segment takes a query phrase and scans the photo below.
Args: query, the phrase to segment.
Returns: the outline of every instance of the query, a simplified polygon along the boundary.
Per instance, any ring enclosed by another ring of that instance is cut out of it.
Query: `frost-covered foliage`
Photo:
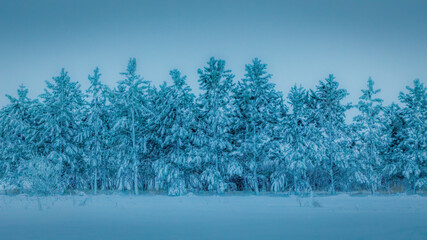
[[[52,82],[46,81],[47,88],[45,89],[45,93],[40,96],[42,100],[42,104],[35,114],[35,120],[37,127],[35,142],[35,146],[41,156],[40,161],[47,161],[41,166],[50,166],[58,170],[60,174],[59,182],[54,182],[60,191],[71,189],[80,189],[86,187],[87,179],[85,172],[87,165],[83,158],[83,151],[82,142],[79,136],[82,130],[82,113],[85,102],[84,97],[78,82],[73,82],[63,68],[60,75],[52,79]],[[56,180],[52,177],[51,181]]]
[[[1,156],[0,175],[3,179],[7,183],[22,190],[26,182],[28,173],[26,172],[29,162],[36,157],[35,152],[35,143],[33,137],[35,133],[34,114],[33,107],[35,103],[27,97],[28,89],[21,85],[18,91],[18,98],[7,95],[11,103],[3,108],[0,113],[0,121],[1,125],[0,129],[1,143],[0,141],[1,151]]]
[[[193,149],[192,142],[194,135],[193,131],[195,106],[194,101],[195,96],[191,93],[191,89],[186,83],[186,76],[182,76],[178,70],[174,70],[170,72],[173,81],[173,85],[169,86],[165,84],[161,86],[159,91],[154,91],[153,104],[155,115],[151,120],[150,126],[153,133],[156,146],[155,151],[155,159],[153,163],[153,169],[155,173],[155,188],[158,190],[163,189],[167,189],[169,195],[181,195],[186,193],[189,184],[187,176],[192,174],[196,163],[190,154]]]
[[[368,83],[368,87],[366,90],[362,90],[363,95],[359,98],[360,100],[357,106],[360,112],[360,114],[354,118],[354,124],[356,136],[356,163],[353,167],[356,181],[362,184],[365,184],[371,188],[371,192],[374,193],[381,182],[381,173],[380,169],[383,164],[383,160],[381,156],[381,150],[384,145],[384,141],[382,133],[383,128],[382,109],[382,100],[375,97],[380,91],[379,89],[375,90],[374,87],[374,81],[369,77]]]
[[[308,107],[309,95],[305,88],[294,86],[291,90],[288,96],[288,102],[291,108],[291,112],[286,116],[284,124],[284,139],[283,143],[284,149],[281,159],[283,159],[277,167],[272,179],[272,190],[276,192],[285,190],[287,186],[295,192],[301,192],[310,191],[315,187],[312,185],[316,183],[316,179],[313,179],[314,168],[319,165],[322,155],[322,150],[321,146],[317,140],[320,132],[310,117],[314,112]]]
[[[144,157],[147,153],[148,127],[148,119],[152,116],[152,112],[149,107],[147,93],[148,95],[149,82],[145,80],[136,72],[137,68],[136,60],[132,57],[129,61],[126,71],[120,74],[125,78],[118,82],[117,88],[113,90],[111,97],[112,105],[112,112],[114,113],[113,126],[113,138],[114,158],[119,162],[118,167],[117,177],[119,184],[119,189],[125,189],[129,190],[132,188],[137,195],[140,188],[146,181],[142,181],[145,175],[140,175],[140,170],[145,170],[144,166],[148,160]]]
[[[280,114],[281,94],[275,91],[274,84],[270,83],[271,75],[266,73],[266,64],[261,63],[260,59],[254,59],[252,64],[246,65],[246,75],[234,90],[233,99],[233,106],[234,120],[233,122],[234,162],[228,167],[235,170],[231,172],[230,178],[236,177],[243,178],[245,184],[244,189],[247,189],[247,183],[257,194],[259,191],[259,179],[263,175],[259,176],[258,172],[268,172],[265,165],[273,160],[271,152],[276,146],[277,139],[275,139],[275,126],[280,125]]]
[[[102,189],[105,189],[106,181],[108,174],[103,170],[108,169],[107,161],[109,154],[109,142],[110,136],[109,127],[111,127],[109,123],[109,110],[107,107],[108,95],[110,91],[107,86],[103,85],[100,80],[101,75],[98,68],[96,68],[92,76],[90,74],[88,78],[91,84],[87,92],[89,96],[88,107],[85,108],[83,125],[82,138],[85,144],[85,149],[84,154],[90,167],[88,169],[91,181],[91,187],[96,195],[99,183]]]
[[[399,96],[400,101],[405,105],[402,111],[403,120],[405,121],[406,126],[401,132],[403,141],[401,142],[402,152],[402,167],[403,175],[407,180],[414,192],[415,192],[417,187],[421,187],[427,185],[427,88],[419,80],[415,80],[413,88],[407,86],[408,93],[401,92]]]
[[[329,175],[330,190],[333,195],[335,192],[337,183],[336,182],[337,178],[346,179],[346,171],[348,168],[348,162],[347,147],[349,141],[345,121],[345,111],[350,107],[347,105],[343,105],[342,101],[348,94],[345,89],[339,89],[339,84],[331,73],[324,81],[319,81],[319,85],[316,87],[316,91],[312,91],[311,97],[313,98],[314,104],[314,108],[313,117],[315,122],[321,133],[317,140],[322,149],[324,149],[321,159],[326,175]],[[338,184],[342,183],[341,187],[345,187],[348,183],[345,181],[339,181]]]
[[[224,60],[219,60],[211,58],[207,64],[208,66],[198,70],[200,87],[203,92],[197,99],[198,111],[196,116],[202,140],[201,150],[200,152],[203,163],[201,176],[201,180],[204,190],[213,191],[219,193],[224,192],[226,186],[224,175],[227,166],[230,162],[229,154],[232,148],[230,135],[231,117],[231,106],[230,102],[231,96],[232,83],[234,76],[230,70],[226,70]]]
[[[137,73],[136,60],[131,58],[118,84],[111,90],[101,82],[101,74],[98,68],[88,77],[90,86],[85,92],[81,92],[79,83],[71,80],[67,72],[63,69],[58,76],[46,82],[46,91],[36,99],[29,99],[27,88],[20,86],[17,97],[7,96],[11,102],[0,110],[0,184],[7,190],[45,194],[63,193],[73,191],[103,191],[108,190],[131,191],[137,194],[141,191],[165,192],[169,195],[182,195],[188,192],[205,192],[222,193],[228,191],[264,191],[301,193],[315,191],[337,191],[368,190],[372,192],[400,187],[412,191],[427,188],[427,88],[418,80],[399,96],[400,103],[383,106],[371,78],[356,107],[359,112],[351,123],[346,122],[346,112],[351,106],[343,103],[347,94],[331,74],[313,90],[293,86],[285,100],[275,88],[271,75],[267,73],[267,65],[256,59],[246,66],[244,78],[233,84],[234,76],[223,60],[211,58],[205,67],[198,70],[201,93],[197,98],[179,71],[171,70],[172,85],[163,84],[158,89],[152,86]]]

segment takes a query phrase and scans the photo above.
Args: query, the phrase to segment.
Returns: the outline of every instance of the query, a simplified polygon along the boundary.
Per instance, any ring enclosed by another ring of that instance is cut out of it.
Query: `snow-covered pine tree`
[[[201,180],[206,190],[221,193],[225,190],[227,186],[224,180],[225,163],[229,158],[229,152],[231,151],[230,136],[229,130],[231,121],[230,102],[231,91],[233,83],[232,83],[234,76],[231,71],[225,69],[225,61],[212,58],[207,62],[208,66],[203,69],[198,69],[200,87],[203,92],[197,100],[198,102],[199,110],[197,118],[199,119],[198,123],[200,123],[198,127],[203,131],[203,137],[205,141],[200,152],[203,154],[202,158],[204,162],[204,169],[201,175]]]
[[[316,111],[314,111],[316,121],[322,132],[321,144],[325,150],[325,153],[323,157],[323,165],[329,176],[330,192],[335,195],[336,185],[336,174],[344,174],[347,166],[346,150],[347,144],[345,117],[345,112],[350,106],[341,104],[341,102],[348,94],[345,89],[339,89],[339,85],[334,76],[331,74],[323,81],[319,81],[319,85],[316,86],[316,91],[312,91],[311,97],[315,100],[316,106]]]
[[[291,181],[293,190],[297,193],[311,191],[312,189],[312,184],[310,181],[310,177],[315,165],[317,164],[322,152],[317,145],[316,138],[319,134],[313,123],[309,121],[310,113],[311,115],[310,109],[307,107],[309,94],[304,88],[294,85],[291,90],[288,96],[288,102],[291,107],[291,111],[286,118],[284,132],[285,147],[283,164],[279,165],[277,173],[282,173],[275,175],[273,186],[273,191],[283,190],[284,185],[283,181],[287,179]]]
[[[244,178],[244,184],[248,183],[255,193],[259,193],[259,178],[262,177],[265,183],[266,176],[259,175],[262,170],[263,165],[271,156],[270,152],[274,147],[274,127],[279,124],[280,117],[278,109],[280,105],[281,97],[281,93],[275,92],[274,85],[270,81],[271,75],[266,72],[267,65],[262,63],[259,59],[255,58],[251,64],[246,65],[246,69],[245,77],[237,85],[233,91],[233,112],[234,117],[233,121],[234,149],[237,163],[232,162],[228,167],[230,175],[236,175]]]
[[[107,174],[103,171],[107,171],[105,164],[109,149],[107,147],[109,135],[108,113],[107,103],[109,91],[108,87],[103,84],[100,79],[101,75],[98,67],[94,70],[93,75],[89,75],[88,78],[91,84],[87,91],[90,101],[86,110],[85,115],[84,128],[85,126],[84,137],[81,138],[85,141],[86,148],[85,155],[88,156],[90,168],[90,184],[94,193],[97,194],[98,184],[104,187],[105,183],[102,182]],[[100,175],[104,177],[100,179]]]
[[[402,134],[406,124],[405,123],[401,109],[398,104],[392,103],[392,104],[384,108],[383,113],[384,111],[382,134],[384,138],[383,148],[382,149],[381,154],[383,161],[383,166],[381,170],[382,178],[383,178],[386,189],[390,192],[393,184],[400,184],[400,179],[403,179],[402,168],[402,164],[403,154],[401,146],[404,139]]]
[[[357,162],[356,169],[354,169],[356,181],[362,184],[366,184],[370,189],[372,194],[374,194],[376,190],[381,183],[381,172],[382,162],[381,151],[384,145],[383,133],[382,104],[382,99],[377,98],[376,96],[380,91],[380,89],[374,89],[374,82],[370,77],[367,85],[367,89],[361,91],[363,93],[357,106],[359,110],[360,114],[354,117],[354,125],[357,132],[357,137],[356,141],[357,147]]]
[[[35,157],[36,152],[32,143],[32,138],[35,128],[34,128],[32,107],[35,102],[27,97],[28,89],[22,85],[21,85],[17,91],[19,96],[16,98],[9,95],[6,95],[10,102],[10,103],[1,109],[0,114],[0,179],[2,179],[7,186],[18,189],[22,192],[24,189],[31,179],[28,179],[26,169],[29,165],[29,162]]]
[[[122,159],[118,169],[119,189],[127,188],[129,191],[132,185],[135,194],[139,194],[139,190],[143,183],[139,182],[140,166],[140,155],[146,153],[146,145],[147,139],[145,135],[147,128],[146,122],[151,113],[147,105],[147,90],[149,87],[149,82],[145,80],[135,72],[137,67],[135,58],[130,58],[126,71],[121,74],[125,79],[118,82],[117,88],[113,91],[112,102],[115,115],[114,136],[114,144],[116,149],[117,159]]]
[[[194,100],[195,96],[191,93],[191,89],[186,83],[186,76],[181,76],[181,73],[176,69],[169,72],[174,84],[169,87],[165,84],[161,86],[153,105],[156,116],[152,118],[153,122],[149,125],[155,128],[155,134],[158,140],[159,145],[156,159],[153,165],[154,170],[156,174],[156,184],[157,188],[165,188],[169,195],[182,195],[186,193],[188,183],[187,178],[191,173],[192,169],[188,152],[191,147],[191,134],[192,136],[191,126],[194,116]]]
[[[417,79],[415,79],[413,88],[407,86],[408,93],[401,92],[398,99],[404,104],[404,108],[402,110],[403,115],[406,125],[403,130],[404,138],[402,143],[403,155],[402,164],[403,162],[403,174],[407,180],[413,192],[418,188],[427,186],[427,88]]]
[[[81,130],[80,126],[82,115],[82,108],[84,105],[84,96],[80,89],[80,85],[76,82],[71,81],[66,71],[62,69],[60,75],[51,79],[54,81],[46,81],[47,87],[44,94],[40,95],[43,105],[41,111],[37,115],[39,139],[38,148],[42,149],[42,153],[44,157],[45,164],[56,171],[59,171],[60,176],[56,191],[83,189],[86,183],[82,175],[83,172],[86,167],[81,154],[78,141],[76,141],[76,137]]]

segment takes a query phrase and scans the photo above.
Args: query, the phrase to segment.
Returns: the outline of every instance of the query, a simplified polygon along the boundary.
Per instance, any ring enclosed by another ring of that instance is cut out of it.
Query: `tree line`
[[[343,100],[349,93],[341,88],[332,74],[320,81],[314,90],[295,85],[286,96],[276,90],[267,71],[267,65],[256,59],[246,66],[244,78],[238,81],[223,60],[212,58],[198,72],[201,94],[195,97],[185,78],[178,70],[169,71],[173,82],[155,87],[137,73],[136,59],[131,58],[117,85],[112,89],[104,84],[98,67],[88,78],[91,86],[84,92],[77,81],[72,81],[64,69],[57,76],[46,82],[45,92],[35,99],[28,98],[28,89],[23,86],[19,87],[17,97],[7,96],[11,102],[0,110],[0,183],[7,188],[23,192],[50,194],[74,191],[128,191],[137,194],[142,191],[165,192],[170,195],[182,195],[188,192],[206,192],[219,193],[235,191],[258,192],[289,192],[298,194],[316,191],[328,191],[333,194],[337,191],[390,191],[396,187],[413,192],[427,189],[427,94],[425,85],[417,79],[399,95],[399,104],[384,106],[372,79],[368,80],[357,105],[344,104]],[[358,114],[350,124],[346,122],[346,110],[357,108]]]

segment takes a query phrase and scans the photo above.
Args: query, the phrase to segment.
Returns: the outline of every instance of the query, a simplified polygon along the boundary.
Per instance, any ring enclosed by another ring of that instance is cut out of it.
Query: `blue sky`
[[[373,77],[377,87],[382,89],[381,96],[387,104],[397,100],[398,93],[416,78],[426,83],[427,73],[427,1],[239,1],[176,1],[168,0],[146,1],[45,1],[15,1],[1,0],[0,8],[0,106],[8,102],[4,94],[14,94],[21,82],[30,89],[30,96],[34,97],[43,92],[45,81],[58,74],[64,66],[74,81],[79,81],[85,89],[88,85],[87,76],[96,66],[100,67],[104,82],[113,87],[120,78],[119,73],[124,70],[130,56],[137,58],[140,73],[156,86],[165,81],[170,82],[169,70],[177,68],[187,75],[190,86],[198,93],[197,69],[203,67],[211,55],[226,60],[228,66],[236,75],[236,80],[243,77],[245,64],[249,63],[255,56],[267,63],[277,89],[287,94],[291,86],[296,83],[312,89],[319,80],[327,77],[329,73],[335,74],[342,87],[346,88],[351,95],[346,99],[355,103],[369,76]]]

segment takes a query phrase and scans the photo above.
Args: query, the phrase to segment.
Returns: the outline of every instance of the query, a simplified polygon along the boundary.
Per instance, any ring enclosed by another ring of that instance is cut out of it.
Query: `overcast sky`
[[[382,89],[381,96],[387,104],[397,100],[398,93],[416,78],[425,83],[427,78],[427,1],[253,1],[249,0],[239,1],[214,0],[208,1],[123,1],[50,1],[42,0],[34,1],[0,0],[0,107],[8,102],[5,94],[14,94],[21,82],[30,89],[30,96],[34,97],[43,92],[45,81],[58,74],[63,66],[68,71],[72,79],[79,81],[84,89],[88,86],[87,76],[96,66],[100,67],[104,82],[113,88],[120,79],[119,73],[125,69],[129,57],[137,57],[139,72],[156,86],[165,81],[170,82],[169,70],[177,68],[187,75],[190,86],[198,93],[197,69],[203,67],[211,56],[225,59],[228,67],[236,74],[236,80],[242,78],[245,64],[249,63],[255,56],[267,63],[277,89],[287,94],[291,86],[296,83],[312,89],[319,80],[327,77],[329,73],[335,74],[341,86],[347,89],[351,95],[346,99],[356,103],[369,76],[373,77],[377,87]]]

